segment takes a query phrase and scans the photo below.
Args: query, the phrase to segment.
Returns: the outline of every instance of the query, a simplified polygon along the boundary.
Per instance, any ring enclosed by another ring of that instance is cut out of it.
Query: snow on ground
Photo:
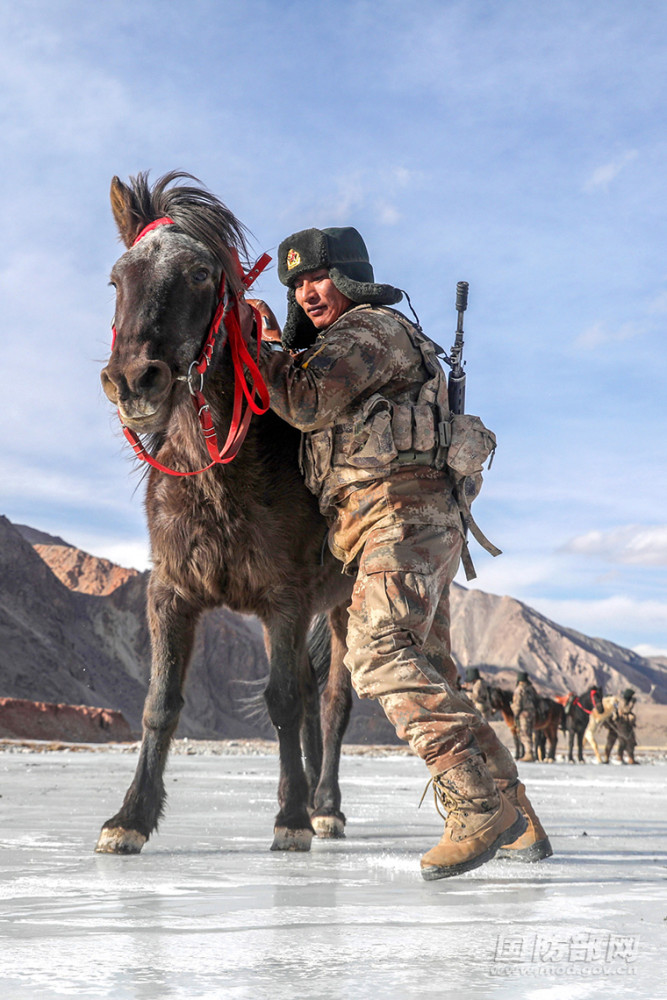
[[[531,867],[495,861],[463,877],[426,884],[419,875],[419,856],[440,838],[442,824],[429,798],[416,810],[426,778],[423,765],[413,757],[344,757],[342,771],[348,834],[346,841],[315,841],[309,855],[270,853],[278,765],[276,757],[173,756],[166,776],[170,802],[160,832],[137,857],[114,857],[92,853],[100,824],[117,809],[136,763],[134,754],[92,753],[0,753],[0,996],[5,1000],[104,998],[111,1000],[371,1000],[414,1000],[418,998],[548,1000],[628,997],[652,1000],[667,996],[664,972],[667,955],[667,808],[665,801],[666,761],[646,761],[641,767],[521,764],[530,793],[551,836],[556,856]]]

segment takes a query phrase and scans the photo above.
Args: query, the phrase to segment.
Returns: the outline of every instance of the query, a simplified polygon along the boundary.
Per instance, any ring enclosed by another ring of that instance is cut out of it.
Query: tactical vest
[[[450,414],[448,401],[447,378],[438,360],[435,345],[401,314],[391,308],[360,305],[356,309],[375,308],[400,324],[419,355],[428,376],[424,381],[422,370],[415,371],[415,380],[411,387],[388,396],[379,391],[362,400],[353,414],[347,412],[332,424],[320,430],[302,433],[300,465],[307,486],[319,499],[321,509],[326,513],[338,498],[370,481],[388,477],[399,470],[411,466],[429,466],[448,474],[461,515],[464,535],[468,529],[482,546],[495,556],[501,552],[488,541],[476,524],[470,511],[470,504],[481,488],[483,464],[496,447],[496,438],[476,416]],[[462,558],[468,580],[476,575],[465,543]]]

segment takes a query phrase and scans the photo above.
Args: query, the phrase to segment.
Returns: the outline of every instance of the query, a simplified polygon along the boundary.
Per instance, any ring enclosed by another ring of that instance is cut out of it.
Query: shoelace
[[[447,806],[445,791],[438,784],[436,779],[431,776],[425,787],[417,808],[421,808],[430,786],[433,786],[434,799],[436,810],[441,817],[446,820],[448,815],[442,808]],[[451,812],[452,806],[449,807]]]

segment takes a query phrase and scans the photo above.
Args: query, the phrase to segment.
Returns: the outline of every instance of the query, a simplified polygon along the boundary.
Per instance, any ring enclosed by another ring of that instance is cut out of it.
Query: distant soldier
[[[487,719],[491,717],[494,711],[491,705],[488,687],[485,681],[481,676],[478,668],[467,668],[466,673],[466,680],[467,684],[472,684],[472,687],[468,689],[470,698],[476,708],[483,718]]]
[[[636,725],[636,716],[634,710],[636,702],[634,690],[628,688],[623,691],[620,702],[617,706],[613,716],[605,723],[609,731],[606,744],[604,762],[609,763],[610,756],[614,746],[618,740],[617,757],[620,763],[625,763],[624,753],[628,754],[629,763],[636,764],[634,753],[636,745],[635,729]]]
[[[525,762],[531,762],[535,761],[533,749],[533,735],[537,712],[538,697],[527,672],[517,672],[517,683],[513,696],[511,705],[517,730],[525,751],[521,760]]]

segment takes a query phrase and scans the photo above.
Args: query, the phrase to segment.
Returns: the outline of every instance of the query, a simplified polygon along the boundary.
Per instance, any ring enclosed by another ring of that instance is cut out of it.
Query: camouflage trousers
[[[533,749],[533,738],[536,715],[535,711],[530,709],[522,709],[515,715],[515,724],[521,742],[524,748],[524,753],[532,753]]]
[[[451,656],[449,587],[458,567],[461,549],[461,534],[450,526],[407,522],[385,518],[370,530],[362,550],[349,613],[347,666],[351,673],[353,686],[361,698],[377,698],[397,733],[426,763],[432,775],[438,775],[479,754],[485,754],[488,770],[502,789],[517,781],[517,769],[511,756],[465,694],[456,687],[457,670]]]

